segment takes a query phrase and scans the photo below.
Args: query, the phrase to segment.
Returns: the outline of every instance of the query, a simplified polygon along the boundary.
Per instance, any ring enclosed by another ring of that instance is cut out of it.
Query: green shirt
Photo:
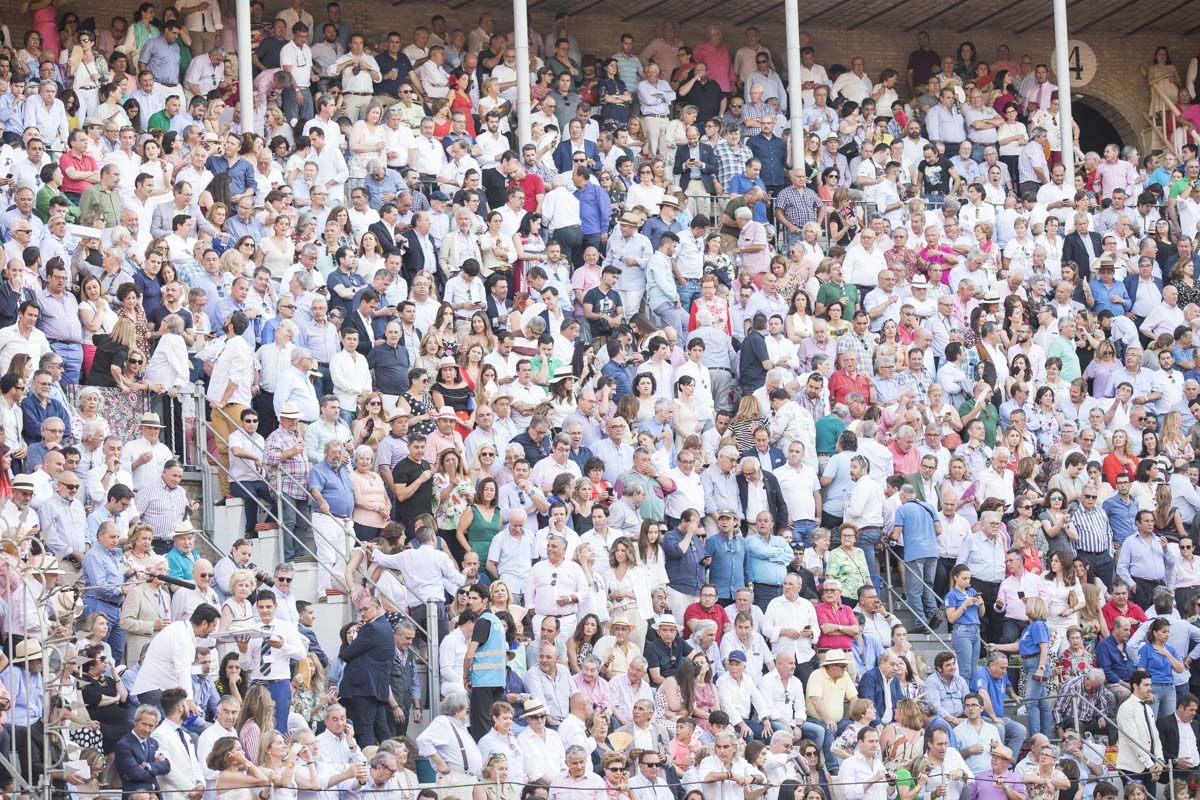
[[[989,447],[994,447],[996,442],[996,436],[999,425],[999,418],[997,409],[989,402],[975,418],[985,425],[985,444]],[[972,412],[975,406],[974,398],[965,401],[957,408],[961,417],[965,417]]]
[[[844,308],[843,319],[847,320],[852,317],[859,304],[859,295],[857,286],[844,282],[840,285],[831,282],[821,283],[815,303],[819,305],[823,305],[827,308],[834,303],[838,302],[843,297],[847,299],[847,303]]]
[[[150,117],[147,124],[147,129],[160,129],[168,132],[170,128],[170,120],[167,116],[164,110],[159,110]]]
[[[83,193],[80,205],[80,219],[86,222],[89,218],[92,212],[99,210],[104,213],[104,228],[112,228],[118,226],[123,208],[123,203],[117,190],[104,191],[99,183],[90,187]]]
[[[60,197],[66,200],[66,195],[48,185],[43,185],[38,191],[35,197],[35,212],[39,219],[44,223],[49,220],[49,209],[50,201],[56,197]],[[79,220],[80,208],[68,200],[67,221],[71,223],[75,223]]]
[[[847,429],[843,419],[831,414],[820,419],[815,422],[815,444],[818,455],[833,455],[836,451],[836,443],[842,432]]]
[[[1060,373],[1062,381],[1069,382],[1081,377],[1082,373],[1079,359],[1074,341],[1065,338],[1060,335],[1054,337],[1047,346],[1047,357],[1057,357],[1062,361],[1062,367]]]

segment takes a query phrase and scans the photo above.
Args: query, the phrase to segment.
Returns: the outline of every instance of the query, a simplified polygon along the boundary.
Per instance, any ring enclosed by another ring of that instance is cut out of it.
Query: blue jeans
[[[1006,746],[1010,748],[1014,753],[1019,752],[1028,735],[1027,729],[1022,725],[1011,718],[1003,717],[998,720],[993,721],[1000,730],[1001,736]]]
[[[50,345],[52,350],[63,359],[63,375],[61,380],[62,384],[79,384],[83,357],[82,347],[79,343],[55,342]]]
[[[1152,712],[1156,720],[1161,716],[1176,708],[1176,688],[1174,684],[1152,683],[1153,703]]]
[[[1037,669],[1040,656],[1035,655],[1023,657],[1026,673],[1026,691],[1025,695],[1026,709],[1030,722],[1029,735],[1042,733],[1048,736],[1054,736],[1051,719],[1047,685],[1045,680],[1035,680],[1033,676]]]
[[[288,720],[292,698],[292,689],[290,679],[281,679],[265,683],[265,688],[275,703],[275,727],[276,731],[287,730]]]
[[[280,99],[282,111],[289,121],[293,119],[306,120],[312,118],[314,111],[313,98],[310,88],[299,89],[303,98],[297,101],[295,88],[290,88],[280,92]]]
[[[290,502],[284,501],[282,511],[282,522],[284,541],[284,560],[290,562],[302,555],[315,557],[316,548],[311,523],[311,509],[306,499],[287,498]],[[308,549],[303,549],[296,544],[298,539]]]
[[[923,623],[938,612],[937,598],[932,588],[936,575],[937,557],[928,557],[904,562],[906,571],[905,592],[906,599],[917,619],[918,623]]]
[[[234,481],[230,483],[230,492],[232,496],[243,500],[244,525],[244,535],[248,538],[253,534],[260,517],[264,522],[273,518],[276,504],[275,498],[267,484],[261,480],[245,482],[238,482]],[[268,509],[267,513],[263,513],[255,498],[263,503]]]
[[[878,569],[875,548],[882,538],[882,528],[864,528],[860,530],[857,545],[864,553],[872,582],[877,590],[881,587],[881,581]]]
[[[690,314],[691,305],[701,294],[700,279],[688,279],[683,286],[679,286],[677,291],[679,295],[682,308],[686,314]],[[683,340],[685,331],[679,331],[680,339]]]
[[[960,622],[954,624],[951,633],[951,645],[957,659],[959,667],[959,673],[969,682],[978,665],[981,645],[980,637],[981,629],[980,624],[965,624]]]
[[[119,663],[123,658],[126,639],[126,633],[119,623],[121,609],[114,605],[103,602],[93,598],[85,598],[83,611],[85,616],[94,612],[103,614],[107,618],[109,625],[109,631],[105,640],[110,646],[114,663]]]
[[[754,604],[765,612],[768,603],[773,599],[782,595],[782,587],[763,584],[754,584]]]
[[[818,526],[816,520],[795,520],[792,524],[793,543],[798,541],[805,548],[811,547],[812,541],[812,534]]]

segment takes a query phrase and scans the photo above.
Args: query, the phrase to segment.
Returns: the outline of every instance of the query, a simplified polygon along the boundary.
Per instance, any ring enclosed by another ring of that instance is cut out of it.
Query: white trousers
[[[345,591],[344,576],[347,556],[347,536],[353,536],[352,524],[349,519],[341,519],[314,511],[312,515],[312,526],[318,563],[317,578],[317,598],[325,596],[327,590],[335,587]]]

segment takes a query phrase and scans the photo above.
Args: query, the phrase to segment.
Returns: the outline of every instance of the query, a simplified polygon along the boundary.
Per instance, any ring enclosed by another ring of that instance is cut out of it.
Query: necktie
[[[1154,727],[1151,715],[1149,703],[1143,702],[1143,710],[1147,728],[1150,745],[1149,749],[1152,756],[1157,759],[1158,755],[1155,751],[1154,742]]]
[[[185,753],[190,753],[188,746],[188,742],[187,737],[182,727],[177,728],[177,732]]]
[[[266,679],[271,665],[271,652],[270,635],[273,625],[267,625],[263,628],[269,635],[263,639],[261,647],[260,666],[260,674],[263,679]]]

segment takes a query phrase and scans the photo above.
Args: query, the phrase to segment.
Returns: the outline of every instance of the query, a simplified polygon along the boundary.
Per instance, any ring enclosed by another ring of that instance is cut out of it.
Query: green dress
[[[493,510],[492,518],[489,522],[476,504],[471,504],[472,520],[466,532],[467,541],[471,548],[479,557],[482,563],[486,563],[489,548],[492,541],[499,531],[501,523],[499,508]]]

